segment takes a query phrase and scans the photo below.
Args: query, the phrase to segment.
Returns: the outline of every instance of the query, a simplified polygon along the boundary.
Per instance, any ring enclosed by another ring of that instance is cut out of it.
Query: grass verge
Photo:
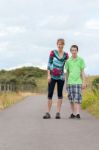
[[[33,93],[25,92],[26,93],[19,92],[15,93],[17,92],[8,92],[4,93],[0,93],[0,109],[3,109],[8,107],[17,102],[22,100],[24,98],[28,96],[33,95]]]
[[[82,108],[87,110],[93,115],[97,118],[99,119],[99,90],[98,90],[94,92],[93,90],[89,89],[88,89],[84,91],[83,94]]]

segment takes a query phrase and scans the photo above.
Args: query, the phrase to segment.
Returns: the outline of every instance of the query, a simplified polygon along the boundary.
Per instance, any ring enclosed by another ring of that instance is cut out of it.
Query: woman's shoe
[[[51,115],[47,112],[43,117],[43,119],[50,119],[51,117]]]

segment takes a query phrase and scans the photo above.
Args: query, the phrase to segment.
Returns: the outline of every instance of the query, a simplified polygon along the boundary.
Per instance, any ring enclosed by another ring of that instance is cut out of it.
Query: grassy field
[[[82,108],[87,110],[93,115],[97,118],[99,118],[99,89],[98,88],[96,89],[92,87],[92,82],[95,78],[99,77],[99,76],[88,76],[87,79],[87,85],[88,85],[87,89],[83,91],[83,95]]]
[[[1,92],[0,95],[0,109],[3,109],[12,105],[13,104],[14,104],[22,100],[26,97],[31,95],[42,94],[47,92],[47,79],[46,75],[40,78],[35,78],[36,84],[37,82],[37,87],[33,89],[33,92]]]
[[[8,89],[6,90],[0,90],[0,109],[3,109],[10,106],[11,105],[23,99],[27,96],[32,95],[36,93],[45,93],[47,90],[47,83],[46,70],[43,70],[36,67],[21,67],[23,68],[19,68],[12,70],[9,71],[5,70],[0,70],[0,89]],[[16,92],[9,92],[8,93],[9,89],[8,87],[12,87],[13,84],[14,89],[16,86]],[[30,92],[25,92],[27,91],[32,91]],[[5,86],[8,85],[10,86]],[[22,92],[19,92],[20,91]]]
[[[36,93],[34,93],[24,92],[26,93],[19,92],[15,93],[17,92],[7,92],[5,93],[0,93],[0,109],[3,109],[10,106],[15,103],[20,101],[26,97],[32,95]]]
[[[3,109],[10,106],[11,105],[19,101],[20,101],[26,97],[32,95],[36,94],[40,94],[47,93],[47,79],[46,75],[40,78],[36,78],[37,87],[35,89],[34,87],[33,93],[25,92],[12,92],[0,93],[0,109]],[[92,89],[92,82],[95,78],[99,77],[99,76],[88,76],[87,79],[87,86],[86,90],[83,91],[83,98],[82,105],[82,109],[84,109],[88,111],[97,118],[99,118],[99,89]]]

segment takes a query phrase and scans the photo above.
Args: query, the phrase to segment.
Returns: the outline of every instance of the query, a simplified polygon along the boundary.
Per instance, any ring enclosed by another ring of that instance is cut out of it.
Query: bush
[[[93,115],[97,118],[99,118],[99,89],[94,86],[94,88],[88,89],[84,91],[83,95],[82,108],[85,109],[86,109]]]
[[[82,108],[85,109],[92,105],[96,100],[97,98],[92,90],[87,90],[85,91],[84,91],[83,95]]]

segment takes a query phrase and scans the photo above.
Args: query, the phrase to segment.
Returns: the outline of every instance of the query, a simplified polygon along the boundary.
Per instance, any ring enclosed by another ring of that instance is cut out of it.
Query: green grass
[[[97,77],[99,77],[99,76],[94,76],[96,77],[92,76],[90,77],[88,77],[87,81],[88,87],[85,91],[84,89],[83,95],[82,108],[87,110],[93,115],[97,118],[99,119],[99,89],[97,88],[98,89],[94,88],[94,90],[92,86],[92,81]]]

